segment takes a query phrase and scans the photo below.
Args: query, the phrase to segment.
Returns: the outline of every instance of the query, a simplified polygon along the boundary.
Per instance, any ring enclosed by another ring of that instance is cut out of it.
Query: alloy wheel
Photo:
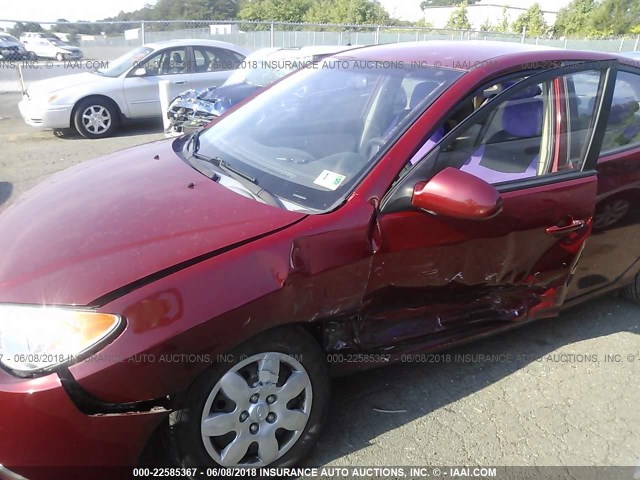
[[[89,133],[98,135],[107,132],[112,124],[112,118],[108,109],[101,105],[92,105],[85,109],[82,114],[82,125]]]
[[[309,375],[300,362],[288,355],[276,352],[268,352],[254,355],[238,363],[223,375],[213,388],[205,403],[201,419],[201,435],[206,451],[216,463],[225,466],[262,466],[271,464],[287,453],[297,441],[307,425],[312,406],[312,387]]]

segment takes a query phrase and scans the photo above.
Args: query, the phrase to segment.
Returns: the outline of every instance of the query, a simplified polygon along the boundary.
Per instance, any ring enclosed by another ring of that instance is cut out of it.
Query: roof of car
[[[247,50],[232,43],[222,41],[203,39],[176,39],[173,40],[145,43],[145,46],[150,47],[155,49],[176,46],[187,46],[191,45],[200,46],[211,46],[231,49],[242,52]]]
[[[559,49],[552,47],[509,42],[473,40],[465,41],[436,41],[409,42],[377,45],[358,48],[335,55],[340,58],[351,58],[357,60],[381,61],[426,62],[437,66],[448,67],[463,70],[470,70],[477,67],[479,63],[488,62],[504,56],[518,54],[529,57],[533,60],[543,60],[547,57],[555,59],[559,52],[567,59],[586,59],[601,60],[609,58],[616,58],[616,55],[596,52],[575,51]]]
[[[353,48],[349,46],[342,46],[338,45],[330,46],[326,46],[310,46],[286,48],[274,47],[273,48],[269,47],[257,50],[251,53],[249,58],[253,60],[258,59],[273,61],[281,60],[298,59],[311,58],[318,55],[328,56]]]

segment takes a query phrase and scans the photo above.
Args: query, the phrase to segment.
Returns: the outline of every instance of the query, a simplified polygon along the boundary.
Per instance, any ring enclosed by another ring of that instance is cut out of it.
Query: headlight
[[[62,364],[74,362],[108,339],[118,330],[123,322],[119,316],[88,311],[60,308],[36,306],[0,305],[0,363],[17,374],[26,375],[48,371]]]

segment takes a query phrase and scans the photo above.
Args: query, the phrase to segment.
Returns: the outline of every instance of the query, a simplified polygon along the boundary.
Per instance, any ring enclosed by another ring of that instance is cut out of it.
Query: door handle
[[[173,83],[176,85],[182,85],[186,84],[186,81],[174,81]]]
[[[545,232],[550,235],[556,235],[568,233],[581,229],[585,226],[585,220],[571,220],[568,224],[564,225],[557,225],[546,228]]]

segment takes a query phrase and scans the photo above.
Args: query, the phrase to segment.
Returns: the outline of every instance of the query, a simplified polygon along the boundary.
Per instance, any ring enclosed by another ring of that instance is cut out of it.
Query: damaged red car
[[[640,72],[630,61],[610,54],[549,49],[510,43],[474,42],[427,42],[366,47],[345,52],[288,76],[193,135],[143,145],[76,166],[41,183],[0,212],[0,478],[53,478],[39,467],[137,466],[154,445],[165,445],[176,465],[187,467],[294,465],[303,460],[318,437],[327,409],[331,376],[399,361],[408,353],[433,351],[557,314],[564,308],[621,287],[630,299],[639,302]]]

